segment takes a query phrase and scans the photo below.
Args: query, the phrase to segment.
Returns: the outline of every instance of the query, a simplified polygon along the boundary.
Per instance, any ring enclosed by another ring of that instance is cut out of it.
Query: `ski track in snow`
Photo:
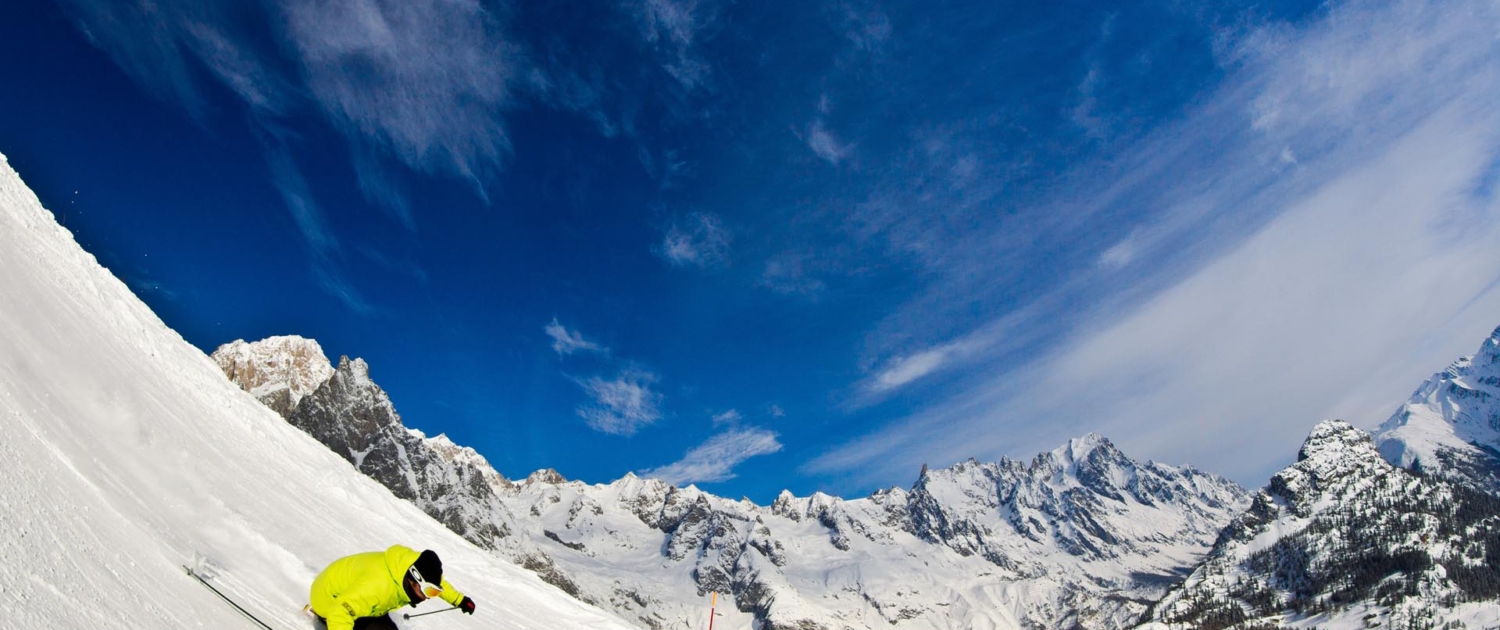
[[[0,614],[0,627],[54,629],[257,628],[182,569],[192,564],[219,589],[278,630],[313,628],[302,612],[311,580],[322,567],[341,556],[400,544],[439,551],[452,584],[478,601],[477,615],[439,615],[403,624],[432,630],[486,628],[523,630],[565,628],[633,629],[609,614],[577,602],[530,573],[471,545],[370,479],[226,380],[217,365],[171,330],[60,227],[0,155],[0,419]],[[410,613],[437,610],[443,605],[430,603]]]

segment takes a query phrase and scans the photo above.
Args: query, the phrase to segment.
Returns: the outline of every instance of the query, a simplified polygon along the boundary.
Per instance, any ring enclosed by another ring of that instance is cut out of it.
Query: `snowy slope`
[[[1500,328],[1482,343],[1477,354],[1459,360],[1424,383],[1399,410],[1377,430],[1376,439],[1383,456],[1393,464],[1442,476],[1493,492],[1500,492]]]
[[[300,613],[312,577],[326,563],[348,553],[384,548],[393,543],[439,550],[454,584],[478,600],[477,616],[444,615],[422,619],[420,628],[629,629],[616,617],[575,601],[531,574],[471,545],[380,485],[351,469],[346,462],[227,381],[216,364],[176,335],[57,225],[4,159],[0,160],[0,471],[0,627],[59,629],[254,628],[251,624],[186,575],[180,565],[194,563],[279,630],[311,627]]]

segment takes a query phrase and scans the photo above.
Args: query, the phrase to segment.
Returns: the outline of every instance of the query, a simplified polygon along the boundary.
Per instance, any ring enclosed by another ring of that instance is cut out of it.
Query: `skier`
[[[401,545],[394,545],[385,551],[356,554],[334,561],[317,576],[311,585],[310,608],[329,630],[395,630],[399,628],[387,613],[406,605],[414,605],[433,597],[438,597],[469,614],[474,614],[475,602],[455,589],[443,578],[441,561],[435,552],[426,549],[420,553]]]

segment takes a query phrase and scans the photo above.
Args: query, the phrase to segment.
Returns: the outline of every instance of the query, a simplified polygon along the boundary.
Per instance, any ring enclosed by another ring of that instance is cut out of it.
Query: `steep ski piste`
[[[59,226],[0,155],[0,627],[59,630],[209,628],[254,630],[256,625],[183,570],[186,565],[275,630],[305,630],[313,624],[302,612],[313,577],[329,562],[345,555],[400,544],[439,551],[451,582],[480,603],[477,615],[436,615],[404,622],[404,627],[430,629],[634,629],[614,616],[576,601],[530,573],[471,545],[370,479],[226,380],[214,363],[170,329]],[[410,614],[444,608],[429,601]]]

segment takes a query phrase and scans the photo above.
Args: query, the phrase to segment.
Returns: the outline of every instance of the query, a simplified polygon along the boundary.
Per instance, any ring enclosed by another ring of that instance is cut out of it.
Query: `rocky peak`
[[[803,514],[803,510],[798,509],[794,504],[796,497],[788,490],[783,489],[772,504],[771,509],[772,514],[786,518],[795,521],[801,521]]]
[[[1492,333],[1490,337],[1483,343],[1480,350],[1476,356],[1475,363],[1479,365],[1487,365],[1500,366],[1500,327],[1497,327]]]
[[[345,443],[351,453],[366,450],[368,444],[383,429],[402,426],[400,418],[386,393],[370,379],[368,366],[365,361],[343,356],[332,376],[315,391],[300,402],[288,419],[294,424],[312,432],[326,444],[332,445],[317,432],[330,432],[342,435],[333,441]]]
[[[1443,477],[1485,492],[1500,492],[1500,328],[1483,341],[1475,354],[1458,360],[1426,381],[1379,429],[1376,437],[1380,453],[1393,465]]]
[[[515,486],[512,482],[493,468],[485,458],[472,448],[456,444],[443,433],[428,439],[420,430],[408,429],[409,433],[425,443],[435,454],[450,465],[473,469],[497,492],[509,493],[513,491]]]
[[[296,336],[277,336],[250,343],[238,340],[220,346],[211,356],[230,380],[285,417],[289,416],[299,402],[332,376],[334,370],[317,341]]]
[[[1390,467],[1380,456],[1369,434],[1341,420],[1325,420],[1314,427],[1299,451],[1297,463],[1274,474],[1268,487],[1270,493],[1279,497],[1299,515],[1305,517],[1311,514],[1317,505],[1330,498],[1336,498],[1354,491],[1361,480],[1386,473]]]
[[[1102,448],[1114,450],[1112,443],[1102,436],[1096,433],[1091,432],[1083,436],[1071,439],[1064,445],[1054,450],[1049,453],[1055,461],[1066,463],[1075,463],[1083,461],[1093,455],[1095,451]]]
[[[1370,435],[1342,420],[1333,419],[1324,421],[1316,425],[1305,440],[1298,454],[1298,463],[1310,460],[1316,463],[1328,463],[1335,466],[1346,461],[1351,456],[1368,459],[1379,457]]]
[[[527,477],[524,483],[527,485],[538,484],[560,485],[568,482],[559,472],[551,468],[546,468],[535,471]]]

